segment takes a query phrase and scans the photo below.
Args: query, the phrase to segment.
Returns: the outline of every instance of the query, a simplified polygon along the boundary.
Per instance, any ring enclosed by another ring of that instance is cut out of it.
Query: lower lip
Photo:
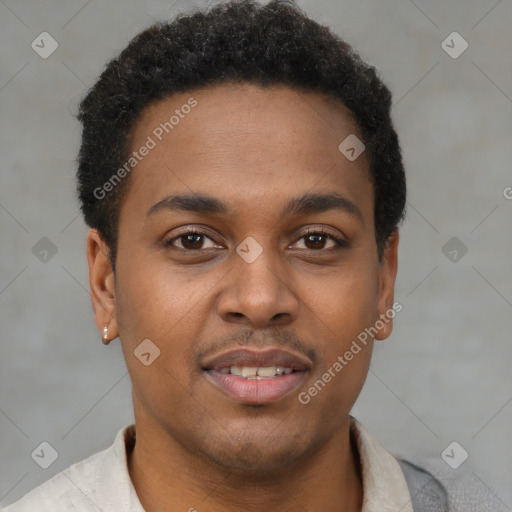
[[[206,377],[223,392],[231,398],[239,402],[247,404],[258,404],[273,403],[282,399],[297,389],[305,377],[307,373],[306,371],[298,371],[272,378],[259,379],[250,379],[230,374],[224,374],[214,370],[205,371]]]

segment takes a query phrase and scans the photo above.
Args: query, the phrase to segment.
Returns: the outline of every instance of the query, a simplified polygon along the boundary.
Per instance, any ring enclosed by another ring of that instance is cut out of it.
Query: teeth
[[[276,367],[261,367],[257,369],[257,372],[258,376],[265,377],[272,377],[276,375]]]
[[[230,373],[233,375],[240,376],[248,379],[252,379],[271,378],[277,376],[284,375],[292,373],[293,369],[279,366],[259,367],[247,367],[233,366],[229,368],[221,368],[220,372],[224,374]]]
[[[258,368],[256,367],[243,367],[241,372],[241,376],[244,377],[248,378],[249,377],[256,377],[258,370]]]

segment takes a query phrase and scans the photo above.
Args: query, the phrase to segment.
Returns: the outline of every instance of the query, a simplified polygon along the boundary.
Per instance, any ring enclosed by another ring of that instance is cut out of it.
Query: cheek
[[[163,263],[138,263],[134,256],[128,265],[119,268],[118,304],[117,313],[124,355],[133,383],[139,394],[147,403],[154,401],[159,393],[166,403],[174,396],[186,396],[190,377],[190,357],[195,341],[200,335],[208,313],[205,301],[205,290],[211,289],[212,282],[181,275],[179,271]],[[137,357],[142,341],[150,339],[149,351],[159,355],[147,366]],[[181,388],[185,389],[183,393],[173,393]]]
[[[200,323],[194,314],[194,304],[199,296],[187,287],[181,288],[164,273],[155,271],[146,266],[143,275],[133,272],[123,282],[120,315],[122,348],[132,383],[132,388],[135,402],[154,417],[164,419],[169,412],[179,410],[190,391],[190,374],[187,359],[191,344],[197,335]],[[149,357],[143,355],[149,353]]]
[[[126,338],[131,342],[133,338],[155,338],[166,344],[174,339],[180,337],[176,333],[187,328],[191,324],[196,312],[194,306],[200,303],[204,293],[204,286],[199,280],[181,276],[176,267],[172,267],[164,263],[146,260],[139,264],[134,257],[122,270],[119,279],[120,285],[117,290],[118,296],[118,317],[126,333]]]
[[[362,258],[353,264],[340,268],[339,272],[312,282],[309,278],[305,284],[303,295],[305,302],[328,329],[333,339],[338,341],[333,345],[339,345],[341,340],[347,341],[356,336],[375,321],[377,313],[378,295],[379,284],[377,271],[371,263]],[[340,346],[340,350],[344,347]]]
[[[322,354],[322,360],[312,379],[314,383],[319,379],[327,384],[318,395],[324,395],[318,402],[330,401],[334,403],[351,407],[362,387],[367,375],[373,345],[372,339],[364,330],[373,325],[377,317],[377,307],[378,285],[377,273],[370,263],[360,260],[357,264],[340,272],[336,278],[330,278],[327,285],[323,287],[309,286],[309,302],[316,317],[320,319],[319,325],[325,335],[320,338],[322,345],[318,347]],[[322,388],[321,382],[317,387]],[[310,290],[316,290],[314,294]]]

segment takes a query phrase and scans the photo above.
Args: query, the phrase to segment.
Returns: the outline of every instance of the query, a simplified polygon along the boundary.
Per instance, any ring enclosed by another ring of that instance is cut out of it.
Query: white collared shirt
[[[118,432],[112,445],[106,449],[72,465],[28,493],[18,501],[4,509],[4,512],[87,512],[109,511],[124,512],[145,512],[139,500],[129,475],[127,461],[127,445],[132,446],[135,439],[135,424],[126,426]],[[361,464],[364,500],[361,512],[412,512],[411,498],[404,475],[396,459],[382,447],[357,419],[350,415],[350,429],[356,440]]]

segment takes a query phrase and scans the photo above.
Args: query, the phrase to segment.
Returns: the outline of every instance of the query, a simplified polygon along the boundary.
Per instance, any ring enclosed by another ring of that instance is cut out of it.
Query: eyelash
[[[306,232],[295,241],[297,241],[314,234],[322,235],[335,242],[337,246],[326,249],[304,249],[308,251],[319,253],[323,252],[326,253],[348,247],[348,242],[341,238],[336,237],[331,233],[321,228],[309,228]],[[194,234],[206,237],[216,243],[214,239],[206,232],[198,230],[195,228],[190,228],[185,230],[164,242],[165,247],[174,250],[192,253],[199,253],[209,249],[184,249],[177,247],[173,247],[174,242],[182,237],[190,234]]]

